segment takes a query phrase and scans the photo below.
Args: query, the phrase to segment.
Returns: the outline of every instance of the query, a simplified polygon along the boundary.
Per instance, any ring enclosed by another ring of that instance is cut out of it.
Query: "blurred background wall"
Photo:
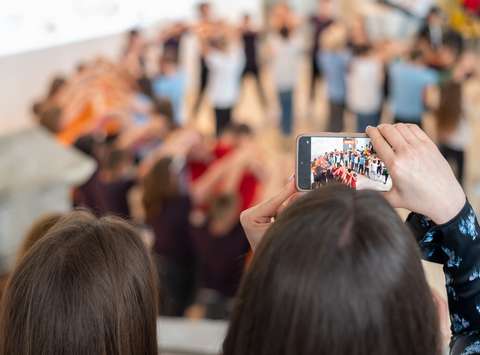
[[[110,58],[118,57],[121,50],[124,30],[135,27],[149,28],[174,20],[189,20],[195,16],[195,6],[201,1],[195,0],[159,1],[149,0],[46,0],[41,2],[33,0],[18,0],[13,2],[1,1],[0,6],[0,83],[0,96],[2,100],[0,107],[0,134],[25,127],[31,124],[30,108],[32,103],[40,94],[53,74],[72,70],[77,63],[85,59],[101,55]],[[246,12],[251,13],[257,22],[263,19],[263,11],[279,0],[239,0],[235,1],[211,0],[219,16],[235,20]],[[354,12],[378,2],[377,0],[339,0],[335,2],[337,13],[346,18],[350,17]],[[385,18],[380,14],[369,22],[373,32],[376,27],[384,29],[384,23],[379,26],[379,21],[388,22],[391,34],[403,29],[408,29],[411,23],[400,16]],[[315,9],[316,0],[288,0],[292,7],[301,14],[306,15]],[[422,9],[433,0],[392,0],[399,5]]]
[[[112,59],[117,58],[122,49],[125,30],[134,27],[148,28],[177,19],[189,20],[195,16],[195,6],[201,1],[195,0],[160,1],[146,0],[48,0],[42,1],[28,0],[0,1],[0,95],[2,99],[0,107],[0,134],[23,128],[32,124],[30,110],[33,101],[40,96],[53,73],[70,72],[78,62],[101,55]],[[261,16],[262,0],[239,0],[233,1],[215,0],[211,2],[220,16],[235,19],[246,12],[252,13],[258,20]],[[299,4],[304,1],[296,0]]]

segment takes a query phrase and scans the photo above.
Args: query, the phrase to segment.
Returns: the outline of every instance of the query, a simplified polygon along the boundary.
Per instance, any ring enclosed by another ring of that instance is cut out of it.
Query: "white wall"
[[[59,73],[67,73],[73,70],[79,61],[92,59],[99,55],[105,56],[113,59],[118,57],[123,43],[123,33],[118,33],[89,40],[12,55],[0,57],[0,134],[20,129],[31,124],[31,118],[30,109],[33,102],[44,94],[51,77]],[[211,1],[219,16],[237,19],[243,12],[250,12],[254,14],[260,14],[261,0],[239,0],[235,1],[219,0]],[[158,17],[168,19],[173,14],[180,16],[179,8],[183,9],[184,18],[192,18],[194,13],[194,7],[198,0],[175,0],[179,3],[159,0],[168,7]],[[175,6],[175,11],[167,11],[171,6]]]
[[[46,49],[0,58],[0,133],[4,133],[24,127],[31,122],[30,108],[34,100],[40,97],[45,93],[49,81],[56,73],[67,73],[73,70],[79,61],[87,59],[94,58],[99,55],[103,55],[114,58],[118,55],[123,39],[122,35],[115,35],[107,37]]]

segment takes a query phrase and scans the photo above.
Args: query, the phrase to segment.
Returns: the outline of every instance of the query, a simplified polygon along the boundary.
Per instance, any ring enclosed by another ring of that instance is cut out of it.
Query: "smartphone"
[[[370,138],[363,134],[320,133],[312,135],[300,135],[297,139],[296,166],[296,183],[299,191],[309,191],[333,182],[342,183],[356,190],[390,191],[392,187],[392,179],[384,162],[378,157],[373,148]]]

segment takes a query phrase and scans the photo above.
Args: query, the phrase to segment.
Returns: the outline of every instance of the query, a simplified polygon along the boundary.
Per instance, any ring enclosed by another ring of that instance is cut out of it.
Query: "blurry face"
[[[437,14],[432,14],[429,19],[429,24],[433,26],[441,26],[443,24],[443,20],[441,15]]]
[[[451,67],[456,64],[458,58],[457,57],[455,50],[447,47],[442,47],[439,54],[442,60],[442,61],[446,66]]]
[[[210,19],[211,15],[211,8],[209,4],[203,4],[200,8],[200,17],[205,20],[206,20]]]

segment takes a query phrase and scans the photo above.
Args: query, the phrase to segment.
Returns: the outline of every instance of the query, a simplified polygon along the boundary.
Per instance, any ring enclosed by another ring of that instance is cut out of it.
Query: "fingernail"
[[[295,176],[295,173],[293,174],[289,177],[288,181],[290,181],[294,180]]]

